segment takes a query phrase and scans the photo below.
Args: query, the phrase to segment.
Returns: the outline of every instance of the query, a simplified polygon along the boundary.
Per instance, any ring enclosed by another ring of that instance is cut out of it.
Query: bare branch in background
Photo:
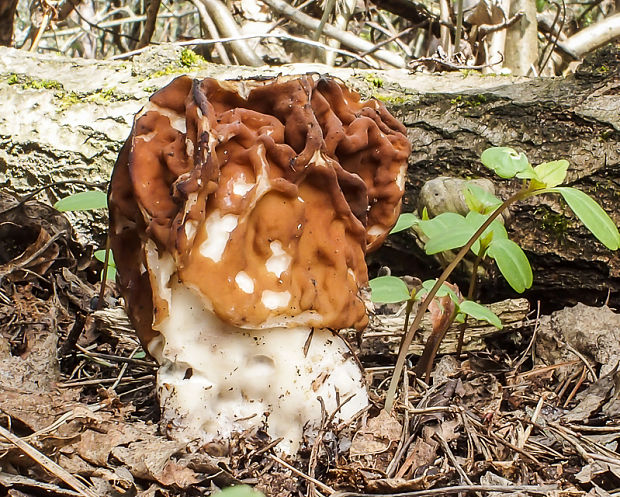
[[[604,19],[594,24],[583,29],[570,37],[565,41],[557,44],[566,52],[574,54],[579,57],[620,37],[620,13]]]
[[[146,46],[150,43],[156,26],[157,18],[161,2],[161,0],[150,0],[146,12],[147,19],[144,26],[142,34],[137,44],[137,48],[141,48]]]
[[[440,44],[444,51],[449,58],[452,54],[452,46],[451,41],[450,30],[447,26],[451,23],[451,14],[449,5],[448,0],[439,0],[440,12],[440,19],[442,22],[440,29]]]
[[[394,41],[400,37],[414,30],[419,28],[421,26],[412,26],[408,28],[377,44],[373,49],[366,52],[361,53],[360,56],[363,57],[371,54],[378,50],[383,46]],[[349,67],[353,61],[349,61],[341,66],[342,68]]]
[[[334,28],[346,31],[350,19],[354,12],[357,0],[340,0],[336,9],[336,17],[334,21]],[[337,53],[335,52],[326,52],[325,57],[325,63],[330,66],[334,66]],[[327,44],[332,47],[339,48],[340,46],[340,41],[333,39],[328,39]]]
[[[12,46],[12,42],[14,27],[14,21],[18,0],[0,0],[0,46]]]
[[[379,8],[392,13],[410,21],[415,24],[417,24],[426,21],[435,17],[428,11],[424,5],[407,0],[372,0],[373,3]]]
[[[516,23],[509,28],[506,37],[506,42],[504,55],[505,61],[505,66],[509,68],[514,75],[526,75],[530,74],[538,59],[538,44],[536,10],[536,4],[535,0],[513,0],[510,9],[510,15],[512,16],[519,12],[523,12],[524,16]]]
[[[231,42],[231,47],[234,54],[240,64],[251,66],[259,66],[263,65],[262,59],[253,51],[242,37],[239,27],[229,11],[227,6],[219,0],[200,0],[206,8],[209,15],[216,26],[219,33],[224,36],[237,39]]]
[[[217,39],[220,37],[216,27],[208,13],[205,7],[200,0],[191,0],[193,4],[199,12],[199,16],[203,27],[212,39]],[[215,49],[222,63],[227,65],[231,65],[231,61],[225,48],[222,43],[215,43]]]
[[[312,36],[312,41],[318,41],[322,33],[323,29],[335,6],[337,0],[327,0],[323,13],[322,17],[317,27]],[[314,61],[316,55],[314,46],[311,53],[311,60]]]
[[[319,21],[301,12],[282,0],[263,0],[266,4],[290,19],[310,30],[314,30],[319,26]],[[372,50],[375,45],[349,32],[339,30],[330,25],[326,25],[324,29],[325,35],[338,40],[344,45],[348,47],[362,52]],[[402,56],[386,50],[377,50],[373,55],[378,59],[391,65],[400,68],[405,67],[405,61]]]
[[[231,43],[240,40],[246,40],[258,38],[273,38],[296,42],[308,45],[315,46],[327,51],[334,51],[346,56],[354,58],[359,62],[374,68],[376,68],[366,60],[354,53],[346,50],[334,48],[319,42],[312,41],[308,39],[285,34],[268,33],[270,34],[261,34],[243,35],[239,37],[231,38],[223,38],[212,40],[195,39],[179,42],[173,42],[172,45],[182,46],[203,45],[209,45],[217,43]],[[109,57],[113,60],[125,59],[144,52],[145,48]]]

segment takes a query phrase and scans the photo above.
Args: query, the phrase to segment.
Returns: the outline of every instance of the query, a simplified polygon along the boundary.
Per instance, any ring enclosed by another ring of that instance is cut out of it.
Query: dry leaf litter
[[[49,206],[34,200],[23,201],[0,191],[0,496],[134,496],[153,497],[209,495],[228,485],[249,484],[269,496],[456,495],[498,495],[605,496],[620,495],[620,456],[618,452],[620,401],[620,316],[607,307],[595,308],[580,305],[537,318],[523,298],[492,304],[506,325],[502,332],[476,322],[467,327],[464,356],[443,355],[435,366],[431,387],[407,372],[394,414],[381,410],[404,323],[404,310],[393,305],[375,309],[370,326],[360,338],[352,331],[348,337],[366,369],[373,406],[348,423],[335,424],[327,411],[317,439],[307,441],[297,458],[285,458],[273,450],[275,444],[261,431],[237,437],[226,445],[189,446],[161,437],[158,425],[158,405],[154,393],[155,365],[142,351],[110,282],[100,303],[100,265],[92,257],[92,249],[79,245],[66,218]],[[440,352],[444,354],[455,351],[459,328],[450,330]],[[422,331],[410,351],[420,354],[426,335]]]

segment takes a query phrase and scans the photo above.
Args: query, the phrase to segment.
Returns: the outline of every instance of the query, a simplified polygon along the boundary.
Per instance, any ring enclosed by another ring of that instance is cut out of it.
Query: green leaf
[[[370,280],[369,285],[371,289],[371,301],[379,303],[399,303],[410,299],[410,293],[408,287],[401,279],[393,276],[382,276]]]
[[[107,275],[107,280],[116,280],[116,267],[112,252],[110,251],[108,262],[108,267],[106,277]],[[94,257],[101,262],[105,263],[105,255],[106,249],[101,249],[94,252]]]
[[[467,226],[463,215],[451,212],[446,212],[428,220],[421,220],[418,225],[425,235],[430,239],[443,235],[450,231],[458,228]]]
[[[560,193],[566,202],[576,215],[598,240],[611,250],[617,250],[620,246],[620,234],[617,227],[611,219],[596,201],[583,192],[574,188],[568,187],[558,187],[551,190]]]
[[[471,250],[478,256],[482,244],[485,249],[489,245],[492,240],[498,238],[508,238],[507,232],[503,224],[496,218],[483,232],[478,239],[472,246]],[[479,228],[488,219],[489,215],[484,215],[474,211],[470,211],[466,217],[466,221],[471,227],[473,229],[472,236]]]
[[[484,151],[481,156],[481,160],[484,165],[495,172],[499,176],[506,179],[516,177],[524,177],[533,173],[533,169],[524,153],[518,153],[513,149],[509,147],[492,147]]]
[[[499,317],[486,307],[476,302],[469,300],[465,300],[459,304],[459,310],[475,319],[488,322],[499,329],[503,327]]]
[[[561,160],[553,161],[540,164],[534,168],[536,175],[536,181],[542,183],[541,188],[553,188],[562,183],[566,177],[567,171],[569,166],[569,162],[563,159]]]
[[[105,263],[105,254],[106,250],[105,249],[102,249],[95,251],[93,255],[98,260]],[[108,265],[116,267],[113,255],[114,254],[110,251],[109,257],[108,260]]]
[[[399,217],[395,225],[389,233],[392,234],[408,229],[418,222],[419,218],[415,214],[411,213],[402,213]]]
[[[212,495],[219,497],[265,497],[263,493],[258,491],[247,485],[240,485],[236,486],[228,487],[217,493]]]
[[[76,211],[91,210],[103,208],[107,208],[107,193],[97,190],[93,190],[74,194],[73,194],[61,199],[54,204],[54,208],[61,212],[70,211]]]
[[[466,244],[473,235],[475,231],[471,226],[464,226],[445,231],[442,235],[438,235],[428,240],[425,245],[425,252],[429,255],[454,249],[459,248]]]
[[[460,301],[455,291],[443,283],[436,293],[435,297],[440,298],[449,295],[452,301],[458,305]],[[415,299],[420,300],[430,293],[437,280],[438,279],[432,279],[430,280],[426,280],[422,283],[422,287],[420,291],[416,294]]]
[[[463,191],[466,203],[469,209],[472,211],[478,212],[482,214],[488,214],[494,211],[497,207],[501,205],[502,201],[486,190],[475,184],[467,184]]]
[[[527,288],[531,287],[533,280],[532,270],[526,255],[520,247],[512,240],[499,238],[501,239],[494,239],[488,247],[487,254],[495,260],[502,274],[512,288],[520,294]]]

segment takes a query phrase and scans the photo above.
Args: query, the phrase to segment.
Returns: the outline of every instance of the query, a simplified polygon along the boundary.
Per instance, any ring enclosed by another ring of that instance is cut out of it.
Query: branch
[[[615,39],[620,37],[620,13],[606,18],[599,22],[583,29],[564,41],[558,43],[558,47],[569,54],[573,54],[578,58],[602,46]]]
[[[159,8],[160,8],[161,0],[151,0],[147,8],[146,15],[147,17],[143,32],[137,45],[137,48],[141,48],[146,46],[150,44],[151,39],[155,30]]]
[[[489,34],[509,27],[521,19],[524,14],[523,12],[519,12],[510,18],[505,20],[500,23],[496,24],[483,24],[479,26],[478,31],[482,38],[483,37]]]
[[[236,37],[215,39],[211,40],[197,39],[169,43],[169,45],[183,46],[202,45],[207,45],[219,43],[231,43],[235,41],[252,39],[257,38],[272,38],[292,41],[322,48],[323,50],[336,52],[353,58],[371,67],[375,68],[373,65],[353,52],[329,46],[322,43],[286,34],[269,33],[267,34],[260,34],[244,35]],[[144,52],[147,47],[135,50],[112,56],[108,60],[114,60],[125,59]]]
[[[321,22],[301,12],[285,2],[284,0],[263,0],[266,4],[286,17],[296,22],[307,29],[315,31]],[[374,49],[374,44],[356,36],[351,33],[337,29],[327,23],[324,28],[324,35],[335,39],[339,41],[344,45],[348,47],[362,52]],[[376,58],[396,67],[405,68],[405,60],[399,55],[386,50],[378,50],[373,54]]]
[[[200,0],[191,0],[192,3],[198,11],[200,20],[204,28],[212,39],[216,39],[219,38],[219,34],[215,25],[208,13],[205,7]],[[216,43],[215,48],[219,56],[222,63],[228,65],[232,65],[232,64],[224,46],[222,43]]]
[[[243,65],[258,67],[264,64],[261,58],[253,51],[242,37],[239,27],[226,6],[219,0],[200,0],[207,10],[207,11],[217,28],[219,33],[224,36],[237,39],[231,42],[231,48],[239,63]]]

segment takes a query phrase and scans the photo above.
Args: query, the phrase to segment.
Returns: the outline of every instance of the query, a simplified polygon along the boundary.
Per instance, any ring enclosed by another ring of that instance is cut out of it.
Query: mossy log
[[[533,164],[564,157],[571,162],[568,183],[589,193],[605,207],[617,225],[620,219],[620,49],[609,45],[586,60],[576,74],[566,78],[532,79],[464,72],[444,74],[411,74],[403,70],[378,71],[340,70],[320,65],[298,65],[264,68],[225,67],[206,63],[175,46],[151,48],[129,61],[95,61],[34,54],[8,48],[0,48],[0,184],[19,194],[53,183],[40,196],[51,202],[68,193],[85,187],[65,182],[70,179],[106,183],[121,144],[128,135],[134,115],[152,92],[168,83],[173,77],[185,73],[222,78],[269,77],[281,73],[330,72],[365,95],[378,97],[406,124],[412,145],[404,210],[415,211],[418,192],[425,181],[443,175],[492,178],[477,160],[484,149],[491,146],[510,146],[526,153]],[[547,196],[529,200],[513,209],[509,232],[525,249],[534,268],[535,282],[528,296],[552,308],[579,301],[590,304],[603,303],[609,296],[610,306],[620,306],[620,256],[612,254],[590,236],[558,198]],[[409,274],[423,278],[436,276],[438,268],[417,246],[413,237],[407,233],[390,237],[386,246],[370,256],[372,271],[379,265],[390,266],[394,274]],[[105,231],[105,213],[76,217],[78,229],[82,235],[102,245]],[[484,286],[483,300],[496,301],[512,294],[499,279]],[[498,193],[504,197],[519,188],[517,182],[495,182]]]

